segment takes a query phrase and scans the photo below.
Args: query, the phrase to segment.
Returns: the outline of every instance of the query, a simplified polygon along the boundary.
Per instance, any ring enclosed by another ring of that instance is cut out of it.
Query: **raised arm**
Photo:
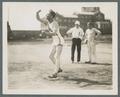
[[[36,17],[39,22],[40,20],[40,22],[45,24],[46,26],[48,24],[47,20],[45,20],[41,18],[40,19],[39,13],[42,11],[40,10],[36,12]]]

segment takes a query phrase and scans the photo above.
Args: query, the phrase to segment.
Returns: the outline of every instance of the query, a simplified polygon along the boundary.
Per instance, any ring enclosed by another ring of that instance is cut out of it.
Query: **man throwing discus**
[[[52,49],[50,53],[49,57],[51,60],[54,65],[55,63],[55,68],[53,74],[48,77],[51,78],[56,78],[58,74],[58,73],[62,72],[62,70],[60,66],[60,59],[63,47],[64,41],[64,40],[59,31],[59,27],[58,23],[55,18],[56,18],[56,13],[52,10],[50,10],[48,14],[47,14],[45,18],[41,19],[43,18],[40,18],[39,14],[41,11],[40,9],[36,14],[36,16],[37,20],[41,22],[42,23],[43,23],[48,26],[48,29],[49,33],[48,34],[52,36],[53,41],[51,45],[52,47]],[[56,57],[55,55],[56,53]]]

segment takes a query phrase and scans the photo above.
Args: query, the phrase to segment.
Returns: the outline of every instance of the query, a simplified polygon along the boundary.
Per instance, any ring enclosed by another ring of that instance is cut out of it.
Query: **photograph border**
[[[1,68],[1,76],[0,75],[1,79],[2,79],[3,77],[2,77],[2,72],[4,71],[2,70],[3,67],[2,67],[3,64],[2,64],[3,63],[2,60],[3,60],[3,48],[2,47],[3,45],[1,45],[1,50],[0,51],[1,54],[0,54],[1,55],[1,58],[0,57],[1,65],[0,65],[0,68]],[[99,0],[99,1],[96,0],[76,0],[76,1],[74,1],[74,2],[103,2],[103,0]],[[2,25],[2,22],[3,20],[2,19],[4,18],[2,17],[2,10],[1,10],[1,16],[2,18],[1,18],[1,28],[0,29],[1,29],[0,38],[1,38],[1,44],[3,43],[3,40],[2,39],[4,38],[2,37],[2,27],[3,25]],[[21,0],[19,1],[18,2],[33,2],[33,0],[31,1],[31,0],[24,0],[24,1]],[[51,1],[48,1],[49,0],[45,1],[45,2],[62,2],[57,0],[57,1],[55,1],[54,0],[53,1],[51,0]],[[1,90],[1,95],[4,96],[2,95],[2,83],[3,83],[2,80],[0,80],[1,81],[0,84],[1,84],[1,87],[0,90]],[[117,34],[118,34],[118,40],[119,40],[119,30],[120,28],[119,28],[119,22],[118,22],[118,33]],[[114,1],[115,2],[114,0],[104,0],[105,2],[111,2],[112,1],[112,2]],[[8,2],[17,2],[15,0],[8,0]],[[6,2],[7,0],[5,1],[0,2],[1,5],[1,9],[2,9],[2,2]],[[36,0],[34,0],[34,2],[44,2],[41,0],[41,1],[36,1]],[[118,65],[118,76],[119,76],[119,65]],[[118,90],[119,90],[119,79],[118,79]],[[89,95],[86,95],[86,96],[84,95],[84,97],[89,96]],[[119,45],[118,45],[118,51],[120,47],[119,47]],[[73,2],[73,0],[72,0],[71,1],[69,0],[70,3],[72,1]],[[112,97],[115,96],[115,95],[111,95]],[[118,16],[118,21],[119,21],[119,16]],[[90,96],[95,96],[95,95],[90,95]],[[64,2],[68,2],[68,1],[64,1]],[[118,58],[119,58],[119,54],[118,54]],[[83,97],[82,95],[78,95]],[[119,2],[118,2],[118,5],[119,5]],[[118,12],[118,15],[119,15],[119,12]],[[104,96],[107,96],[107,95],[104,95]],[[117,44],[119,44],[118,42]],[[63,96],[63,95],[60,95]],[[69,95],[66,95],[69,96]],[[119,6],[118,7],[119,8]],[[119,52],[118,53],[119,53]],[[119,62],[118,62],[119,63]],[[119,77],[118,78],[119,78]],[[119,93],[118,93],[119,94]],[[42,96],[42,95],[41,95]],[[47,95],[46,95],[47,96]],[[57,95],[56,95],[57,96]],[[72,95],[71,95],[72,96]],[[117,95],[116,95],[117,96]],[[18,97],[18,96],[17,97]],[[96,96],[97,97],[97,96]],[[110,97],[110,96],[109,97]]]

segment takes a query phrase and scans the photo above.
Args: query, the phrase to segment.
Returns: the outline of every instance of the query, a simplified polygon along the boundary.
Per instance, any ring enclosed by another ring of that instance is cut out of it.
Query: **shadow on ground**
[[[84,78],[70,78],[67,76],[63,76],[63,80],[66,81],[75,81],[77,85],[78,84],[81,84],[82,82],[86,83],[83,85],[79,87],[85,87],[93,85],[112,85],[112,83],[110,82],[104,82],[92,80]]]
[[[84,64],[95,65],[107,65],[105,66],[109,65],[113,65],[110,63],[97,63],[93,64],[89,63],[81,63]]]

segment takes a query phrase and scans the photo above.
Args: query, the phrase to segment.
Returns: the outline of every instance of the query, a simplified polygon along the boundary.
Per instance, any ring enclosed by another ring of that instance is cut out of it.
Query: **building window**
[[[64,22],[67,22],[67,19],[64,19]]]
[[[63,20],[59,19],[57,20],[60,22]]]
[[[69,22],[69,19],[66,19],[66,22]]]
[[[68,19],[69,24],[71,21],[71,19]]]
[[[71,20],[74,22],[75,22],[75,19]]]

